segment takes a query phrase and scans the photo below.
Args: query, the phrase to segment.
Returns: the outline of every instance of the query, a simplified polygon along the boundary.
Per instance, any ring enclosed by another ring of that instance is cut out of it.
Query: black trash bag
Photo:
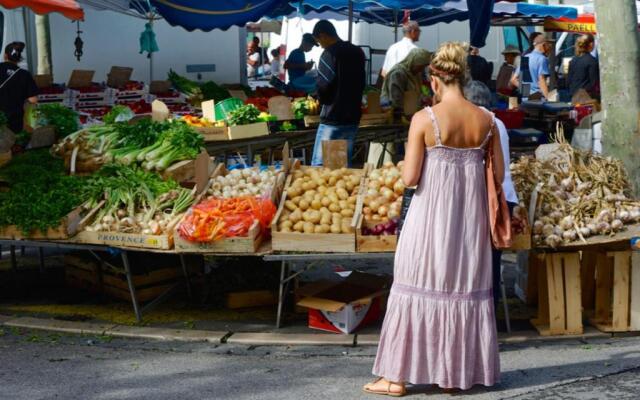
[[[400,234],[403,224],[411,202],[416,190],[415,188],[405,188],[403,194],[402,198],[402,202],[400,216],[398,223],[398,235]]]

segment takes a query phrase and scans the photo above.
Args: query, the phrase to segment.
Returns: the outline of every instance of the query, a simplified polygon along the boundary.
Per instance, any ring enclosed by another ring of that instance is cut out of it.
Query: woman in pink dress
[[[379,378],[365,386],[364,390],[371,393],[401,396],[406,393],[405,384],[434,384],[445,389],[468,389],[477,384],[491,386],[499,381],[500,370],[496,327],[492,295],[492,258],[484,161],[490,137],[495,134],[493,115],[464,99],[462,86],[466,75],[466,48],[460,43],[444,43],[430,65],[431,86],[435,95],[435,106],[416,113],[412,120],[402,178],[407,186],[418,185],[403,226],[395,256],[394,279],[373,371]],[[496,180],[502,183],[504,164],[499,140],[493,140]]]

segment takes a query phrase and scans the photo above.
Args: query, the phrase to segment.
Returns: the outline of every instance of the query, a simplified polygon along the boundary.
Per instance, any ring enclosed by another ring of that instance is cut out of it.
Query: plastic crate
[[[517,129],[522,128],[525,116],[524,112],[517,110],[494,110],[495,116],[502,121],[507,129]]]

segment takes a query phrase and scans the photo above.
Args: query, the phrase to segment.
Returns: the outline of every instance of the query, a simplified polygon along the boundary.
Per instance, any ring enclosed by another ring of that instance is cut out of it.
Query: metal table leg
[[[287,266],[287,262],[283,260],[281,263],[280,284],[279,285],[279,296],[277,314],[276,324],[276,328],[281,328],[281,323],[282,311],[283,307],[285,286],[288,282],[285,282],[285,275]]]
[[[21,246],[20,249],[20,253],[21,257],[24,257],[25,255],[25,246]]]
[[[11,245],[10,248],[10,253],[11,265],[14,272],[17,273],[17,268],[16,251],[16,247],[13,245]]]
[[[137,322],[142,322],[142,315],[137,298],[135,287],[133,281],[132,273],[130,267],[128,256],[126,251],[123,250],[121,254],[122,259],[124,266],[128,284],[135,313]]]
[[[42,247],[38,247],[39,258],[40,272],[42,275],[45,271],[45,268],[44,251]]]
[[[192,299],[192,292],[191,288],[190,279],[187,266],[186,261],[184,254],[180,254],[180,260],[186,285],[187,291],[187,292],[189,299]]]

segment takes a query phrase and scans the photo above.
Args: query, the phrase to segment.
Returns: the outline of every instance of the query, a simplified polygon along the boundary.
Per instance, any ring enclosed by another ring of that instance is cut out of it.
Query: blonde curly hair
[[[466,83],[468,66],[467,66],[468,44],[459,42],[445,42],[440,46],[431,63],[429,69],[430,75],[437,77],[446,85],[455,84],[462,86]]]

